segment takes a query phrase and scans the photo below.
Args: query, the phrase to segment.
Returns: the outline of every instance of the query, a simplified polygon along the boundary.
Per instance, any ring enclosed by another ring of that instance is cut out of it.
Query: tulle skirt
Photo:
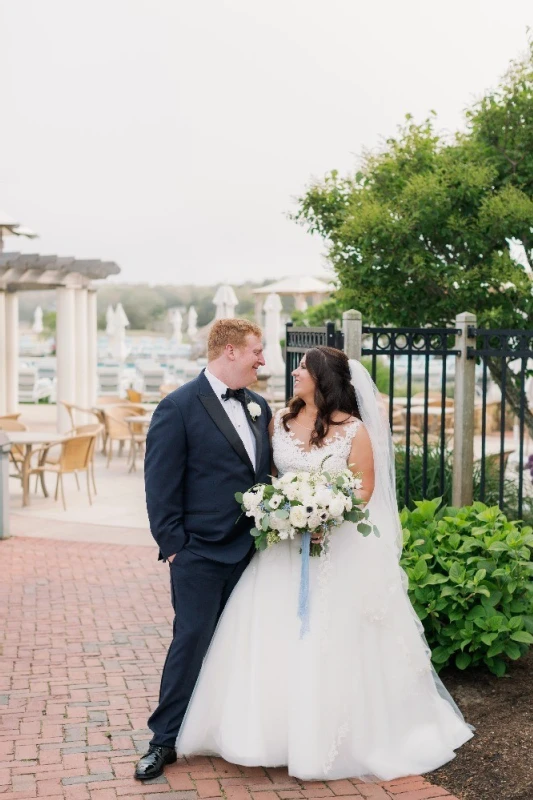
[[[255,555],[228,602],[208,652],[177,742],[178,753],[220,755],[229,762],[249,766],[287,766],[290,774],[305,780],[324,780],[350,777],[385,780],[434,770],[454,757],[454,750],[474,735],[431,667],[420,624],[405,592],[403,576],[393,552],[376,536],[364,538],[347,521],[332,533],[328,555],[310,559],[310,631],[302,638],[297,614],[301,564],[300,539],[284,542]]]

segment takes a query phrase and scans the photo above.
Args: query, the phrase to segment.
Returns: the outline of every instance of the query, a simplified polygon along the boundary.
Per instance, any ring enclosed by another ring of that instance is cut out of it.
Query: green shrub
[[[376,373],[374,381],[379,391],[384,394],[388,394],[389,390],[389,366],[384,363],[382,358],[379,356],[376,360]],[[373,359],[369,356],[361,357],[361,363],[372,376],[372,363]]]
[[[423,491],[423,444],[417,444],[415,438],[415,444],[411,443],[409,451],[409,495],[410,499],[409,508],[413,509],[415,505],[415,499],[433,499],[440,496],[445,504],[451,504],[451,495],[453,464],[453,454],[451,450],[445,449],[444,454],[443,485],[445,491],[441,491],[440,477],[441,469],[441,445],[428,444],[427,453],[426,492]],[[396,445],[395,450],[396,480],[396,489],[398,505],[401,509],[405,503],[406,479],[406,448],[402,445]]]
[[[415,511],[405,509],[400,513],[404,534],[404,549],[401,562],[409,577],[409,595],[416,611],[423,623],[428,643],[433,652],[433,661],[437,671],[453,662],[460,669],[485,663],[496,676],[502,676],[507,670],[507,658],[515,660],[524,655],[533,640],[533,564],[531,557],[533,550],[533,533],[531,527],[520,527],[518,523],[509,521],[497,507],[489,507],[479,502],[460,509],[441,506],[441,498],[417,502]]]

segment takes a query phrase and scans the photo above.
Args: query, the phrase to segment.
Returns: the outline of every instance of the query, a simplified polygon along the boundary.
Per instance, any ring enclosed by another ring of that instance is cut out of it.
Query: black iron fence
[[[478,482],[476,494],[479,499],[490,504],[496,504],[518,518],[531,517],[533,506],[530,474],[524,469],[526,458],[526,446],[531,440],[531,417],[530,408],[533,404],[533,393],[530,379],[533,374],[533,339],[533,330],[499,329],[479,329],[471,327],[468,332],[470,337],[476,337],[476,347],[468,348],[467,358],[475,359],[478,367],[476,421],[480,436]],[[510,458],[514,469],[509,469]]]
[[[292,372],[298,365],[305,352],[312,347],[319,346],[328,346],[343,350],[344,338],[342,331],[338,330],[333,322],[328,322],[325,327],[293,327],[292,323],[287,323],[286,328],[285,361],[286,366],[285,385],[285,395],[287,401],[293,394],[293,383]]]
[[[446,378],[454,376],[455,360],[459,352],[453,348],[458,329],[453,328],[393,328],[363,326],[362,356],[370,358],[369,371],[381,392],[389,414],[389,421],[396,445],[399,499],[409,506],[412,500],[428,496],[429,488],[434,496],[444,496],[450,487],[449,473],[450,469],[447,442],[453,430],[453,408],[452,389]]]
[[[411,507],[415,499],[441,496],[451,505],[454,443],[456,368],[461,362],[461,351],[456,348],[461,328],[397,328],[362,326],[362,360],[382,394],[388,413],[395,443],[398,501]],[[468,338],[475,336],[476,347],[468,348],[467,357],[476,361],[473,430],[474,452],[473,497],[490,505],[498,505],[512,517],[533,520],[533,492],[529,472],[524,469],[533,430],[533,419],[528,411],[533,402],[533,331],[507,330],[488,330],[468,328]],[[324,328],[303,328],[287,327],[286,368],[286,396],[291,397],[293,387],[291,373],[308,348],[321,344],[343,348],[342,335],[331,322]]]

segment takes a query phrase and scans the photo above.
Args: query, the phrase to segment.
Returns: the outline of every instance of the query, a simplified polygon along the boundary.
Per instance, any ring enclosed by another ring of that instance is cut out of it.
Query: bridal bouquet
[[[309,558],[327,552],[329,539],[332,530],[347,520],[355,523],[357,530],[364,536],[374,533],[378,537],[380,531],[370,522],[368,510],[362,508],[363,501],[355,494],[362,486],[362,473],[353,474],[348,468],[334,474],[323,469],[325,458],[317,471],[286,472],[281,478],[272,478],[272,484],[257,484],[244,493],[236,493],[235,498],[246,515],[254,518],[255,526],[251,530],[257,550],[263,550],[284,540],[295,538],[296,534],[301,534],[301,571],[298,607],[298,616],[301,621],[300,638],[304,637],[309,631]],[[312,538],[321,540],[313,543]]]
[[[361,508],[363,501],[356,496],[356,491],[362,487],[362,473],[353,474],[348,468],[334,474],[320,469],[313,472],[287,472],[281,478],[272,478],[272,484],[257,484],[244,493],[236,493],[235,497],[246,516],[254,518],[255,525],[251,531],[257,550],[263,550],[286,539],[294,539],[297,534],[309,534],[309,539],[321,537],[321,543],[310,543],[310,556],[318,556],[327,550],[329,536],[333,528],[348,520],[356,524],[358,531],[364,536],[374,533],[379,536],[377,529],[368,519],[368,511]]]

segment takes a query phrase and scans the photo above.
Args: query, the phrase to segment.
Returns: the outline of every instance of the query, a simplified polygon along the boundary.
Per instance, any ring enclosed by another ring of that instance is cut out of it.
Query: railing
[[[285,388],[286,402],[293,395],[293,383],[292,372],[298,365],[308,349],[321,345],[342,349],[344,345],[344,337],[342,331],[337,331],[334,322],[328,322],[325,327],[293,327],[292,323],[287,323],[286,328],[285,361],[286,366],[285,381]]]
[[[533,330],[486,330],[477,328],[475,315],[466,312],[457,316],[455,326],[448,328],[398,328],[363,326],[359,312],[350,311],[344,313],[344,348],[350,358],[363,359],[385,400],[396,447],[398,480],[401,488],[400,500],[407,505],[426,496],[444,495],[446,501],[461,506],[475,499],[499,506],[512,517],[533,519],[533,488],[525,483],[524,467],[527,456],[526,444],[533,428],[533,368]],[[287,328],[286,367],[286,393],[289,398],[293,389],[291,373],[308,348],[322,344],[343,348],[342,335],[331,322],[323,328]],[[489,396],[489,371],[491,376],[490,386],[495,397]]]
[[[492,487],[486,484],[497,481],[497,504],[505,510],[507,484],[506,469],[510,452],[517,452],[517,507],[514,511],[518,518],[522,517],[524,509],[524,455],[526,436],[526,415],[529,411],[527,383],[533,372],[528,366],[528,361],[533,358],[533,330],[501,329],[479,329],[472,325],[469,329],[469,336],[476,339],[476,346],[468,348],[467,357],[475,360],[480,367],[481,419],[481,452],[478,497],[484,502]],[[501,391],[501,396],[497,434],[499,438],[499,451],[495,456],[487,455],[488,426],[491,421],[490,415],[491,405],[488,396],[488,384],[489,364],[492,368],[491,374]],[[514,409],[508,409],[508,393],[514,400]],[[512,427],[512,443],[508,441],[510,424]]]
[[[387,389],[381,384],[382,395],[388,407],[390,427],[394,435],[397,448],[404,448],[404,485],[403,500],[406,506],[411,502],[410,478],[412,444],[417,448],[417,456],[422,456],[422,496],[426,495],[428,487],[428,444],[438,444],[439,473],[438,480],[439,494],[444,494],[446,476],[445,472],[446,442],[450,435],[451,407],[447,403],[447,386],[448,358],[456,358],[460,351],[454,348],[455,337],[461,333],[457,328],[396,328],[363,326],[361,356],[371,358],[370,373],[375,383],[382,383],[377,375],[378,357],[389,362]],[[430,392],[430,367],[435,363],[435,359],[439,359],[441,367],[437,384],[439,390]],[[416,375],[417,380],[413,381],[413,358],[418,359]],[[416,388],[420,387],[419,392],[413,392],[413,383]],[[402,396],[398,397],[399,383],[401,387]],[[432,413],[440,410],[440,414]],[[398,381],[399,376],[404,380]]]

